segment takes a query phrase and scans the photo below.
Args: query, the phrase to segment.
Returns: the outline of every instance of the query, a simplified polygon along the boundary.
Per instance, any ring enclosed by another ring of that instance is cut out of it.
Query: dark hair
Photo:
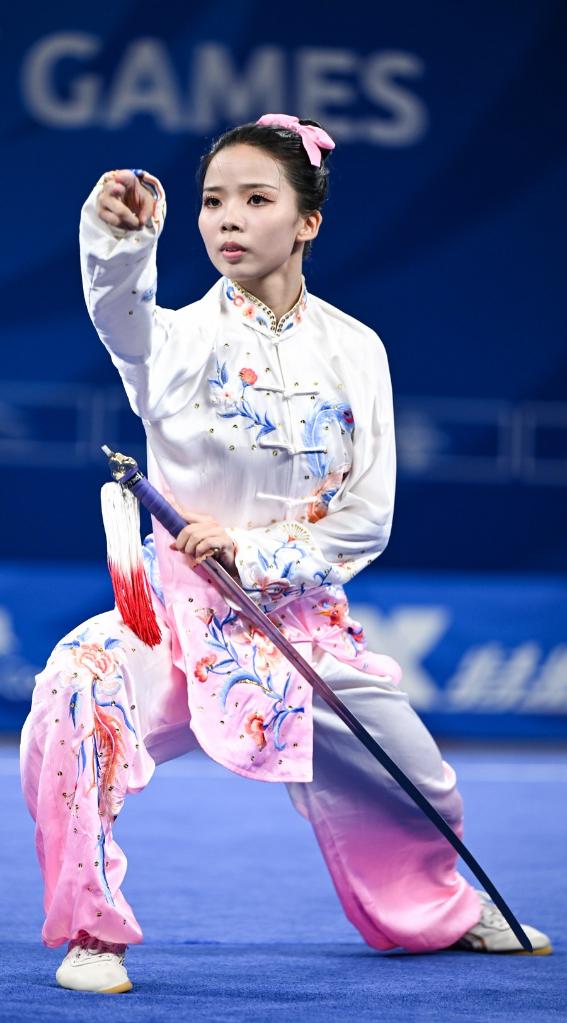
[[[212,159],[220,150],[236,144],[245,144],[255,146],[266,151],[281,163],[286,177],[296,194],[300,213],[304,215],[320,209],[327,198],[329,171],[325,164],[331,150],[321,150],[321,167],[313,166],[310,162],[299,134],[283,126],[259,125],[252,122],[228,130],[216,139],[207,153],[201,157],[197,173],[197,183],[202,195],[206,173]],[[318,122],[311,120],[300,120],[299,124],[323,127]],[[309,255],[312,241],[304,244],[304,258]]]

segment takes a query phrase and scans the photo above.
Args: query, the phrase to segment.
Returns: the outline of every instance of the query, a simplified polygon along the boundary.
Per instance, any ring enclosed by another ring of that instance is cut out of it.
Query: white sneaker
[[[56,982],[64,988],[80,991],[112,994],[130,991],[133,987],[124,965],[125,953],[125,946],[108,945],[94,938],[72,943],[56,974]]]
[[[529,953],[523,948],[500,911],[492,902],[486,892],[478,892],[482,905],[482,914],[479,923],[467,931],[450,949],[492,953],[512,953],[530,955],[547,955],[552,953],[552,947],[550,939],[547,935],[533,927],[522,924],[522,928],[531,942],[533,951]]]

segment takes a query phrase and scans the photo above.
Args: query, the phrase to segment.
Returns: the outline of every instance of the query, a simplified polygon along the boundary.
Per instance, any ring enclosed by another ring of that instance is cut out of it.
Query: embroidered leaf
[[[225,361],[220,368],[219,375],[223,385],[227,383],[229,375]]]
[[[271,424],[263,424],[257,435],[257,439],[258,439],[273,431],[276,428]]]
[[[136,736],[136,732],[134,727],[129,720],[123,706],[115,701],[108,701],[104,702],[100,701],[97,695],[97,685],[96,682],[93,690],[96,706],[103,708],[116,706],[121,712],[124,718],[124,722],[129,730]]]
[[[101,820],[100,827],[100,831],[98,839],[98,851],[99,872],[101,879],[101,886],[107,903],[113,906],[116,905],[109,887],[105,869],[106,863],[105,839],[103,823]]]
[[[269,566],[269,562],[260,550],[258,548],[258,559],[262,568],[267,569]]]
[[[222,706],[225,707],[228,694],[233,687],[233,686],[242,682],[249,682],[257,685],[261,685],[261,680],[248,669],[240,669],[229,676],[222,689],[221,695],[220,695]]]
[[[217,662],[214,666],[209,668],[209,671],[213,673],[218,673],[218,669],[225,666],[229,664],[233,664],[235,660],[231,657],[222,661]]]
[[[74,726],[76,725],[76,721],[77,709],[80,697],[79,691],[75,691],[72,695],[70,699],[69,708],[69,712]]]
[[[322,570],[316,571],[314,574],[314,580],[318,580],[320,585],[325,585],[325,580],[331,571],[331,567],[330,567],[324,571]],[[331,583],[327,583],[326,585],[332,585]]]
[[[114,649],[115,647],[120,646],[120,640],[113,638],[107,638],[104,643],[104,649],[106,650],[110,649]]]
[[[284,710],[279,712],[275,721],[274,728],[274,745],[277,750],[280,751],[285,749],[287,744],[280,741],[280,731],[283,723],[288,715],[292,711]]]
[[[224,652],[226,649],[226,645],[222,642],[218,640],[210,639],[208,641],[208,645],[212,647],[213,649],[220,650]]]
[[[280,731],[284,722],[289,715],[304,712],[304,707],[297,707],[299,708],[286,709],[279,712],[275,721],[274,730],[274,747],[280,751],[286,748],[287,743],[280,741]]]
[[[238,655],[232,643],[228,642],[226,647],[227,651],[231,656],[235,663],[239,663]]]
[[[291,673],[288,673],[285,684],[284,685],[281,698],[283,702],[284,701],[285,701],[288,689],[290,684],[291,678]]]

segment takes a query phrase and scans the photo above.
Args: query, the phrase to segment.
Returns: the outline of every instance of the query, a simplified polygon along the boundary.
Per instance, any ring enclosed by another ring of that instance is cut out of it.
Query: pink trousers
[[[162,643],[147,649],[121,622],[117,612],[111,610],[84,623],[60,643],[37,680],[31,710],[23,728],[21,754],[22,785],[27,805],[36,823],[36,848],[45,883],[43,942],[52,948],[77,937],[81,930],[110,943],[140,943],[142,930],[120,890],[126,868],[126,857],[113,836],[113,824],[127,794],[139,791],[149,782],[156,765],[198,747],[189,725],[186,678],[172,662],[170,633],[162,620]],[[345,913],[369,945],[380,950],[402,947],[413,952],[446,948],[480,920],[480,903],[476,892],[457,872],[454,850],[335,715],[316,695],[314,699],[314,781],[286,784],[295,808],[310,821]],[[453,770],[442,760],[438,747],[399,689],[342,663],[327,652],[316,648],[310,661],[458,833],[462,833],[462,807]],[[123,654],[119,672],[107,671],[113,655],[107,637],[120,634]]]

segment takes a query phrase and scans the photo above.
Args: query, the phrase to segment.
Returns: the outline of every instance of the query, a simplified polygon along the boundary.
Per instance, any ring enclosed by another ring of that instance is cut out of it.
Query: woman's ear
[[[298,232],[296,240],[300,242],[307,242],[312,240],[317,236],[323,218],[321,212],[317,210],[309,213],[302,217],[302,224]]]

